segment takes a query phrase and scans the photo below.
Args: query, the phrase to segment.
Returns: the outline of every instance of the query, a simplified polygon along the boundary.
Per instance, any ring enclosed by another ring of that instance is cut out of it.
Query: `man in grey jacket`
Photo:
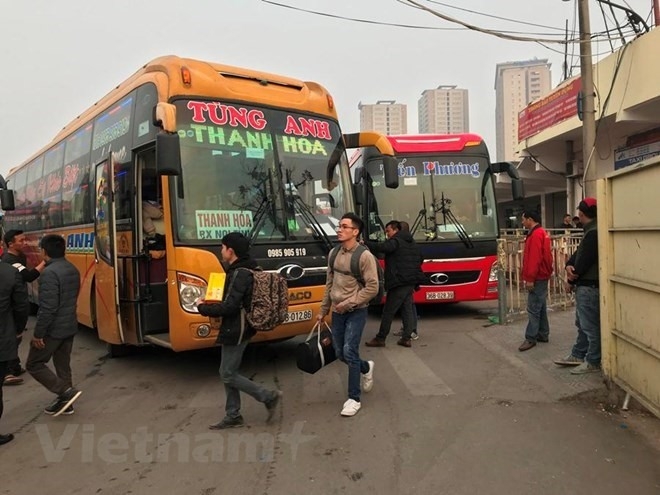
[[[32,377],[57,396],[51,405],[45,408],[44,413],[56,416],[74,413],[72,405],[82,392],[73,387],[70,361],[74,337],[78,330],[77,315],[77,299],[80,287],[80,275],[75,266],[65,259],[65,241],[60,235],[52,234],[42,238],[40,245],[43,257],[46,262],[46,266],[39,279],[39,307],[36,324],[26,365],[27,370]],[[52,358],[56,374],[46,365]]]

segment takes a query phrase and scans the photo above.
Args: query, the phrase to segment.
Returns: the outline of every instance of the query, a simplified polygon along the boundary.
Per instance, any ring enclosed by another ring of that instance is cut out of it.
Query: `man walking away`
[[[72,404],[82,393],[72,386],[72,376],[70,364],[74,338],[78,330],[77,313],[77,299],[80,287],[80,275],[76,267],[65,258],[66,247],[64,238],[54,233],[43,237],[40,244],[45,267],[39,279],[39,305],[36,324],[26,365],[27,370],[33,378],[58,397],[43,411],[47,414],[57,416],[61,414],[69,415],[75,413]],[[55,374],[47,365],[52,357]]]
[[[253,275],[252,270],[258,269],[256,261],[249,255],[249,241],[242,233],[232,232],[222,238],[221,257],[227,267],[223,301],[219,303],[208,303],[201,300],[197,307],[202,316],[223,317],[217,341],[221,346],[221,362],[219,371],[226,391],[225,417],[219,422],[208,427],[213,430],[241,427],[245,424],[240,411],[241,403],[240,392],[246,393],[265,405],[267,412],[267,423],[273,419],[282,394],[279,390],[268,390],[238,373],[245,349],[250,339],[257,333],[247,322],[242,312],[242,308],[249,308],[252,298]]]
[[[577,366],[570,372],[575,375],[600,371],[601,359],[599,284],[598,254],[597,213],[596,199],[592,197],[587,197],[579,203],[578,210],[579,221],[584,225],[584,236],[575,253],[567,260],[566,269],[568,282],[575,288],[577,338],[570,354],[564,358],[554,361],[557,365],[570,366]]]
[[[11,265],[19,271],[24,284],[30,283],[38,278],[45,266],[45,262],[42,262],[34,268],[28,269],[26,256],[24,252],[25,242],[25,236],[22,230],[8,230],[5,234],[3,239],[7,249],[2,256],[2,261]],[[23,379],[19,377],[26,371],[21,365],[20,359],[17,354],[17,357],[8,363],[8,371],[4,381],[4,386],[13,385],[18,385],[23,383]],[[23,336],[19,336],[17,344],[20,345]]]
[[[363,222],[355,213],[349,212],[341,217],[337,234],[341,246],[334,248],[337,252],[332,266],[328,266],[325,292],[317,321],[322,322],[332,308],[332,324],[333,344],[338,358],[348,366],[348,400],[343,404],[341,415],[347,417],[354,416],[361,408],[361,391],[368,392],[372,390],[373,382],[374,362],[361,360],[359,352],[359,347],[367,316],[368,304],[378,293],[378,276],[376,260],[365,248],[359,258],[359,271],[363,283],[359,282],[351,272],[351,259],[359,244],[357,239],[363,227]]]
[[[0,262],[0,380],[7,374],[8,363],[16,358],[18,337],[24,329],[28,319],[29,307],[27,290],[18,270],[5,262]],[[13,440],[13,434],[0,434],[0,446]],[[0,419],[3,413],[3,403],[2,386],[0,383]]]
[[[416,331],[416,320],[413,307],[413,293],[416,286],[422,281],[421,258],[420,251],[411,234],[402,230],[399,221],[389,221],[384,228],[388,239],[381,243],[367,241],[366,244],[373,253],[385,253],[385,288],[387,292],[386,300],[383,310],[379,330],[375,338],[364,344],[370,347],[383,347],[390,330],[394,316],[400,308],[403,322],[403,333],[397,344],[406,347],[411,347],[412,333]]]
[[[553,262],[550,237],[540,224],[540,214],[534,211],[525,211],[522,216],[522,224],[528,231],[524,248],[522,272],[522,279],[528,292],[527,306],[528,318],[524,341],[519,347],[519,351],[526,351],[536,346],[537,342],[549,342],[549,325],[547,313],[547,303],[548,281],[553,271]]]

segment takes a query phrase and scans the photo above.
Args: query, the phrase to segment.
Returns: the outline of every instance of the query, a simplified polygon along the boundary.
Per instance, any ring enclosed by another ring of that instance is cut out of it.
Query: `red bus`
[[[482,138],[476,134],[387,136],[398,159],[398,188],[386,187],[384,157],[374,147],[360,148],[351,158],[351,173],[355,185],[357,210],[365,222],[365,235],[371,240],[385,240],[384,226],[391,220],[408,222],[412,235],[420,246],[424,259],[423,265],[426,281],[414,295],[415,304],[490,300],[498,298],[497,271],[497,242],[499,231],[494,182],[494,174],[506,172],[511,179],[513,198],[523,198],[522,184],[514,167],[509,162],[491,163],[487,147]]]

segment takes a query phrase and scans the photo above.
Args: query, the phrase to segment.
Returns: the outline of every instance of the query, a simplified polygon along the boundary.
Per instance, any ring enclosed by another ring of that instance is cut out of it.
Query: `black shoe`
[[[3,445],[10,442],[14,439],[14,435],[12,434],[8,434],[4,435],[0,435],[0,445]]]
[[[270,423],[274,417],[277,407],[280,403],[282,395],[283,395],[281,391],[277,390],[274,396],[269,400],[265,402],[265,406],[267,410],[267,418],[265,422]]]
[[[245,426],[244,420],[242,416],[237,416],[239,417],[233,418],[225,417],[223,420],[215,424],[209,425],[209,429],[214,430],[219,430],[231,428],[236,428]]]
[[[82,392],[72,387],[71,387],[58,397],[59,403],[60,408],[53,414],[54,418],[64,413],[80,396]]]
[[[20,366],[14,369],[10,370],[9,369],[9,374],[10,374],[17,377],[23,375],[26,371],[26,369]]]
[[[548,343],[549,341],[549,337],[547,337],[537,336],[537,340],[536,338],[537,343]]]
[[[53,415],[59,411],[62,407],[63,403],[61,401],[58,396],[49,406],[48,406],[44,409],[44,413],[49,415]]]

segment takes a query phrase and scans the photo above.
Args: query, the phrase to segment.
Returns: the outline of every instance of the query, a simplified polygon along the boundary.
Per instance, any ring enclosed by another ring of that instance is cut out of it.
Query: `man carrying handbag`
[[[361,391],[369,392],[373,386],[373,376],[374,362],[361,360],[359,353],[360,343],[366,322],[368,302],[375,297],[378,292],[379,283],[375,257],[365,250],[359,258],[359,269],[363,285],[352,274],[350,265],[352,254],[358,246],[358,237],[363,227],[363,221],[353,213],[346,213],[341,218],[337,233],[341,246],[337,247],[338,252],[334,259],[334,266],[328,266],[327,279],[323,301],[317,320],[321,323],[332,308],[332,338],[337,358],[348,365],[348,399],[342,407],[341,415],[347,417],[354,416],[361,409]]]

